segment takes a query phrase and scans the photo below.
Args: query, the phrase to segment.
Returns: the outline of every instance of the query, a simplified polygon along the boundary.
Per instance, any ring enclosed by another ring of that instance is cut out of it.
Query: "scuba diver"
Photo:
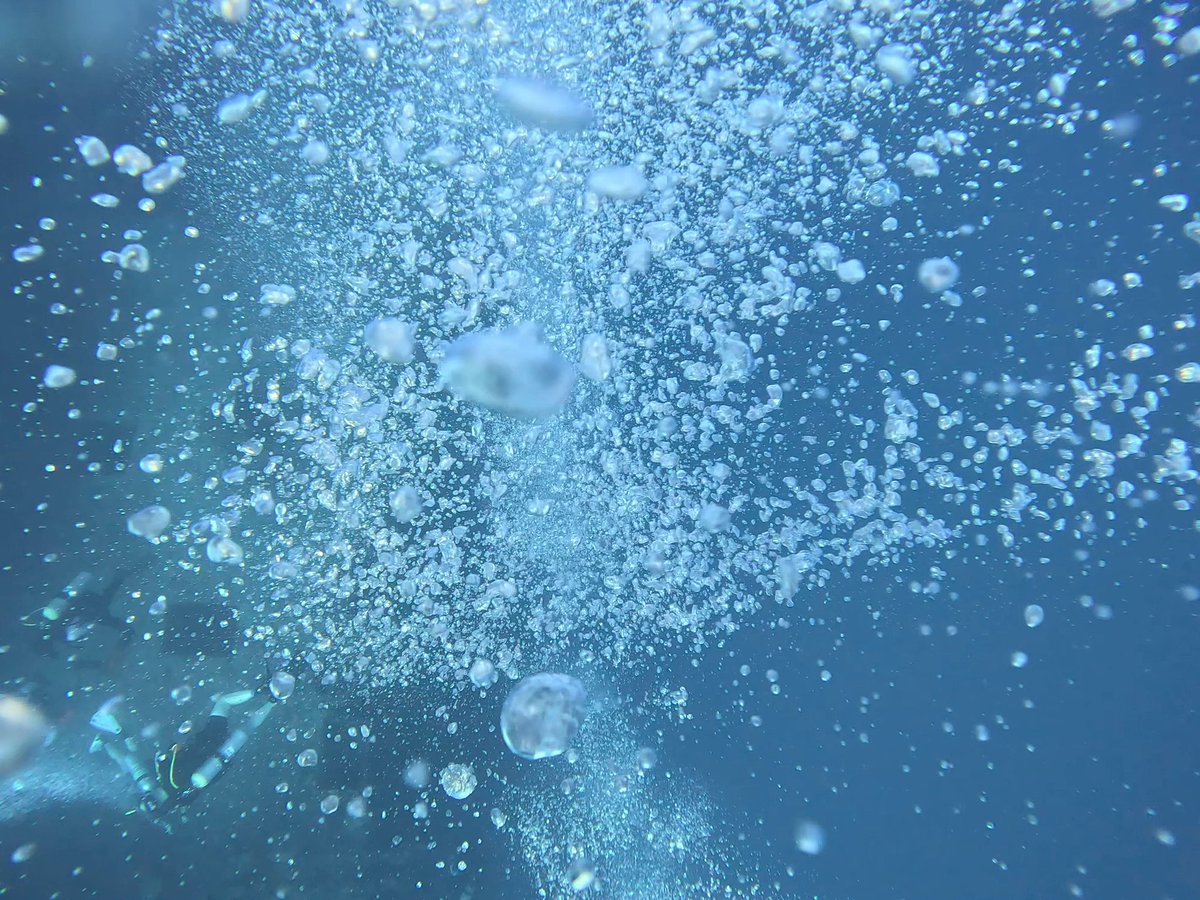
[[[92,716],[91,723],[99,732],[91,747],[92,753],[103,749],[134,782],[142,794],[138,808],[170,831],[170,825],[162,816],[187,804],[225,772],[230,761],[247,742],[251,734],[265,722],[276,705],[289,697],[294,686],[294,677],[280,671],[258,690],[243,689],[217,696],[205,725],[155,755],[148,764],[135,738],[125,730],[114,714],[121,697],[110,699]],[[265,701],[246,716],[242,724],[231,732],[230,717],[232,710],[264,694]]]

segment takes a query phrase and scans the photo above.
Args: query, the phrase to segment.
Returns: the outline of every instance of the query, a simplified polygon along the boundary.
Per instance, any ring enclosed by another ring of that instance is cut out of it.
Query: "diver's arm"
[[[91,718],[90,724],[99,731],[90,749],[94,752],[101,748],[135,783],[144,798],[152,800],[154,804],[160,804],[168,798],[167,794],[147,767],[135,739],[125,731],[117,717],[115,711],[120,701],[119,696],[104,703]]]
[[[157,805],[168,799],[167,793],[159,784],[142,760],[136,744],[131,737],[122,741],[106,740],[102,742],[104,751],[134,782],[144,797],[152,798]]]

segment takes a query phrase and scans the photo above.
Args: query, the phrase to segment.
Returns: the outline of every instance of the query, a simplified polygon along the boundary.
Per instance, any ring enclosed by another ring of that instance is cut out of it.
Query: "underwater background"
[[[114,0],[106,3],[0,0],[0,195],[7,236],[0,501],[1,691],[22,705],[0,709],[0,896],[127,898],[884,898],[1200,898],[1197,484],[1191,445],[1200,426],[1197,340],[1200,9],[1190,3],[781,0],[532,3],[521,0]],[[275,672],[296,682],[212,784],[153,816],[138,808],[142,791],[97,744],[91,717],[104,705],[138,738],[140,759],[198,734],[218,694],[265,688]],[[520,686],[537,673],[563,673],[553,704],[516,723]],[[519,751],[523,726],[543,756]]]

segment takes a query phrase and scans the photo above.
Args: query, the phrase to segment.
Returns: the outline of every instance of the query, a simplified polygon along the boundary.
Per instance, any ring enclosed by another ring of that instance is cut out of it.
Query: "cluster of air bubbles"
[[[973,169],[989,116],[1019,88],[929,78],[952,69],[953,46],[929,43],[917,18],[816,3],[792,23],[831,52],[802,58],[776,20],[760,22],[770,53],[744,56],[721,38],[726,21],[652,7],[627,38],[647,52],[571,56],[565,36],[526,48],[521,11],[446,2],[366,11],[350,3],[337,37],[354,47],[344,71],[307,58],[257,82],[205,67],[206,57],[272,60],[278,49],[258,27],[263,7],[224,0],[179,32],[196,50],[171,97],[176,143],[237,159],[231,166],[206,165],[196,191],[263,239],[265,265],[224,297],[254,328],[230,348],[245,366],[212,410],[218,421],[256,434],[259,446],[206,475],[219,510],[161,495],[186,525],[173,535],[194,564],[265,575],[273,620],[250,626],[268,650],[305,657],[325,681],[397,683],[423,667],[450,666],[471,686],[487,690],[530,641],[561,649],[589,637],[616,661],[642,640],[731,629],[774,602],[790,606],[855,567],[893,565],[908,548],[944,545],[966,532],[1007,545],[1022,538],[1029,472],[1046,470],[1061,443],[1145,440],[1145,416],[1124,436],[1105,421],[1038,431],[1057,411],[987,422],[970,391],[932,384],[855,349],[863,330],[892,328],[893,318],[862,319],[877,293],[898,304],[912,283],[956,308],[969,227],[942,235],[945,256],[889,258],[852,234],[929,238],[920,220],[926,196],[979,195]],[[137,177],[151,200],[190,171],[164,138],[162,158],[86,134],[75,143],[85,169]],[[295,47],[320,47],[332,39],[317,19],[272,7]],[[454,48],[438,65],[411,58],[381,36],[389,27]],[[149,269],[151,238],[133,230],[109,258],[126,273]],[[130,533],[159,542],[173,523],[145,510],[129,518]],[[993,521],[971,512],[991,483],[1016,497]],[[399,85],[438,101],[436,117],[407,100],[375,102]],[[124,210],[122,192],[106,182],[87,191],[105,209]],[[1106,446],[1080,451],[1078,467],[1105,473]],[[598,11],[599,35],[625,33],[616,8]],[[1064,61],[1042,103],[1067,94],[1072,69]],[[678,124],[658,120],[663,96],[679,106]],[[34,262],[46,251],[29,239],[13,255]],[[867,124],[884,105],[895,126],[882,132]],[[1188,196],[1167,194],[1161,208],[1183,214]],[[996,17],[995,41],[1005,41],[1012,10]],[[105,340],[96,357],[116,362],[119,344]],[[1173,369],[1179,383],[1200,377],[1186,362]],[[945,14],[945,25],[974,20],[966,11]],[[214,23],[237,28],[205,43]],[[951,109],[951,119],[930,121],[928,109]],[[1183,453],[1163,464],[1187,472]]]

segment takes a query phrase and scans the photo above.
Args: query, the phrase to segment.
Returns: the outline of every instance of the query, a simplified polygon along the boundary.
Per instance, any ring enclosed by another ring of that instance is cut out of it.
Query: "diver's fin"
[[[212,716],[226,717],[232,707],[242,705],[255,697],[255,691],[248,689],[243,689],[218,696],[211,711]]]
[[[103,733],[118,736],[122,734],[122,727],[116,717],[115,710],[123,698],[119,695],[104,702],[98,710],[90,718],[90,725]]]

